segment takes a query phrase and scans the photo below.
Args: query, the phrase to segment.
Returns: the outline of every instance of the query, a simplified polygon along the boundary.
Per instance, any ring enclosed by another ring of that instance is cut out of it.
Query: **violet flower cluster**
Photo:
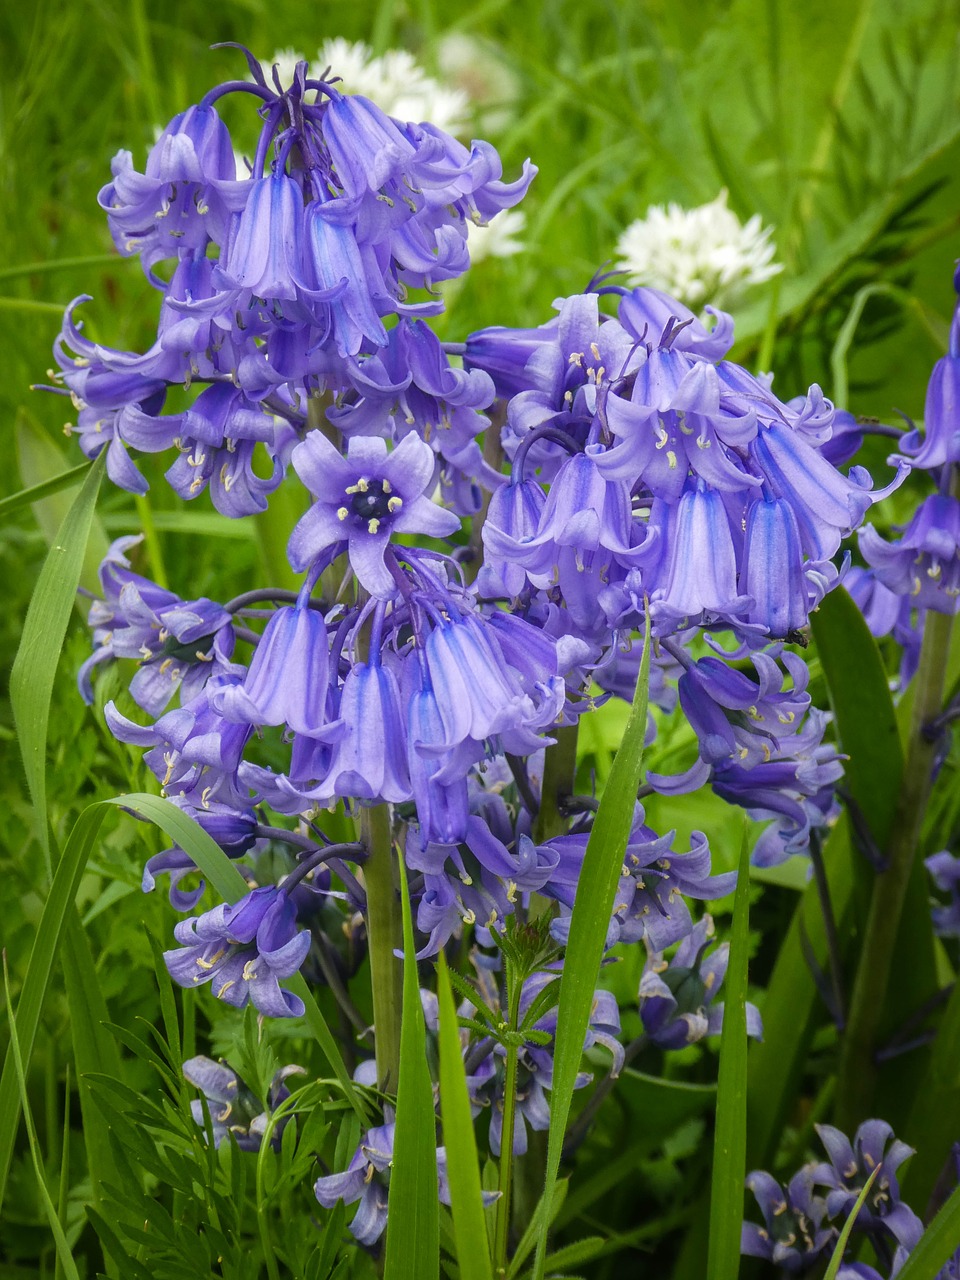
[[[91,700],[95,668],[132,658],[131,706],[105,705],[109,730],[138,748],[163,791],[232,857],[257,859],[256,880],[240,902],[203,909],[191,859],[177,846],[148,861],[143,888],[168,874],[171,903],[184,913],[165,961],[176,982],[272,1017],[299,1016],[304,1004],[282,985],[302,970],[338,997],[368,943],[367,843],[342,839],[343,821],[386,813],[390,849],[406,863],[421,959],[457,942],[475,957],[475,1014],[509,1007],[499,955],[508,920],[547,919],[550,959],[524,981],[518,1008],[523,1020],[558,973],[592,823],[593,797],[561,796],[567,829],[544,836],[544,753],[599,702],[595,686],[632,698],[644,615],[655,639],[650,701],[686,721],[695,761],[678,775],[649,775],[650,790],[678,795],[705,785],[767,825],[754,859],[778,863],[834,818],[841,761],[807,692],[807,666],[786,646],[803,641],[809,614],[841,578],[840,544],[916,459],[879,490],[861,467],[839,472],[854,431],[816,387],[789,402],[728,358],[733,320],[708,308],[712,328],[664,293],[595,283],[536,329],[488,328],[444,346],[427,323],[442,307],[433,287],[467,270],[466,228],[518,203],[536,171],[504,183],[500,158],[487,142],[467,147],[428,123],[403,122],[298,65],[291,84],[271,83],[251,57],[252,81],[221,84],[164,128],[141,174],[123,151],[100,198],[119,251],[139,257],[160,304],[156,340],[145,353],[116,351],[86,337],[71,304],[56,348],[61,388],[77,406],[80,445],[123,489],[146,491],[137,455],[174,452],[166,480],[187,501],[205,492],[226,517],[262,512],[285,475],[304,486],[304,513],[289,534],[288,561],[303,583],[296,593],[256,586],[233,600],[183,599],[134,571],[130,537],[111,547],[90,616],[95,648],[79,680]],[[720,1031],[725,948],[706,955],[710,918],[689,906],[729,894],[736,874],[713,874],[707,836],[694,831],[688,851],[650,826],[638,801],[607,931],[607,946],[644,942],[648,955],[637,1006],[649,1041],[666,1050]],[[504,1107],[517,1108],[513,1152],[548,1123],[556,1014],[545,1006],[520,1048],[516,1097],[508,1099],[498,1018],[462,1043],[473,1109],[490,1114],[489,1149],[499,1153]],[[393,1133],[389,1107],[344,1171],[317,1180],[318,1201],[360,1200],[353,1234],[369,1246],[383,1229]],[[259,127],[242,175],[216,103],[233,91],[248,98]],[[616,1073],[623,1061],[617,1001],[599,990],[584,1048],[606,1047]],[[229,1128],[230,1069],[193,1065],[221,1139]],[[928,518],[908,536],[947,584],[956,576]],[[824,1216],[799,1186],[794,1198],[817,1244]],[[286,847],[286,874],[264,883],[260,858]]]
[[[848,1254],[841,1262],[837,1275],[845,1280],[893,1280],[923,1236],[924,1223],[902,1198],[897,1175],[900,1168],[915,1152],[895,1137],[888,1123],[873,1118],[862,1123],[851,1140],[831,1125],[815,1125],[828,1160],[807,1162],[784,1187],[765,1171],[750,1172],[746,1181],[764,1220],[763,1227],[751,1221],[743,1222],[741,1253],[770,1261],[785,1275],[802,1274],[831,1258],[841,1229],[853,1212],[865,1184],[875,1175],[865,1200],[854,1218]],[[960,1251],[938,1271],[936,1280],[955,1280]],[[864,1239],[871,1245],[877,1266],[855,1258]]]

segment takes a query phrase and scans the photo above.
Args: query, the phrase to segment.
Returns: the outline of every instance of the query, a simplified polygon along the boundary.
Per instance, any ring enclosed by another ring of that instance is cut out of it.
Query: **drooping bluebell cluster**
[[[466,228],[518,203],[535,171],[506,184],[490,144],[463,145],[427,123],[406,123],[298,65],[290,84],[270,83],[251,58],[252,80],[221,85],[163,129],[141,174],[123,151],[100,198],[120,252],[138,257],[159,298],[157,341],[144,353],[117,351],[88,339],[71,304],[56,349],[61,388],[77,405],[80,446],[124,489],[145,492],[137,455],[176,452],[166,479],[186,501],[205,493],[225,516],[259,513],[285,475],[302,486],[301,512],[286,549],[299,589],[254,588],[225,603],[183,598],[134,572],[135,538],[111,547],[90,616],[95,648],[80,677],[89,700],[94,667],[133,658],[132,703],[107,702],[106,721],[116,739],[140,747],[162,791],[235,859],[248,859],[249,892],[235,904],[206,907],[190,856],[176,845],[146,863],[144,889],[164,874],[181,920],[165,962],[177,983],[276,1018],[302,1015],[303,1001],[283,986],[300,972],[328,985],[355,1027],[360,1016],[342,989],[368,945],[367,846],[343,841],[342,826],[385,810],[389,849],[405,862],[421,960],[453,947],[473,959],[475,1000],[460,1005],[475,1030],[462,1043],[473,1110],[489,1114],[488,1147],[500,1155],[505,1108],[515,1108],[513,1154],[548,1126],[556,1011],[541,999],[560,971],[597,802],[593,795],[546,796],[546,751],[610,694],[632,698],[639,662],[638,628],[652,622],[651,705],[686,722],[694,764],[677,775],[649,774],[649,790],[678,795],[705,785],[768,825],[753,854],[763,864],[802,850],[834,818],[841,761],[807,692],[807,665],[786,646],[804,641],[809,614],[840,579],[839,545],[900,477],[878,490],[862,467],[840,472],[861,434],[816,388],[783,402],[770,384],[728,360],[733,320],[714,310],[705,322],[661,292],[596,285],[556,304],[557,316],[536,329],[489,328],[444,346],[428,323],[443,305],[433,287],[467,269]],[[674,1050],[720,1030],[727,945],[709,951],[711,917],[695,907],[732,892],[735,872],[714,873],[707,836],[694,831],[687,851],[651,827],[638,800],[607,929],[606,948],[642,941],[648,954],[638,998],[645,1044]],[[317,1179],[318,1202],[359,1201],[353,1236],[372,1247],[385,1226],[394,1127],[389,1102],[346,1169]],[[517,1094],[507,1099],[506,923],[543,917],[546,956],[520,986]],[[812,1257],[821,1255],[833,1211],[807,1178],[789,1191],[789,1214]],[[208,1098],[216,1142],[230,1130],[233,1072],[196,1059],[190,1077]],[[616,998],[598,989],[584,1047],[607,1049],[615,1076],[624,1062]],[[258,123],[243,173],[216,104],[227,91],[247,95]],[[937,513],[911,536],[950,583],[956,568],[931,539]],[[902,569],[899,550],[872,579],[879,594]],[[541,818],[549,803],[569,825],[547,836]],[[238,1140],[257,1145],[257,1116],[237,1125]],[[369,1058],[356,1079],[383,1086]],[[748,1032],[760,1035],[759,1012],[748,1005]]]
[[[528,164],[516,182],[503,183],[500,158],[490,144],[476,141],[470,149],[431,125],[393,120],[365,97],[341,93],[334,82],[307,81],[304,62],[288,86],[271,85],[251,57],[252,81],[222,84],[163,128],[141,174],[128,151],[120,151],[99,198],[119,252],[139,257],[161,300],[156,342],[144,353],[115,350],[86,338],[72,303],[55,350],[62,388],[75,402],[81,448],[90,458],[107,448],[107,472],[115,484],[142,494],[148,487],[131,454],[177,452],[166,479],[184,500],[208,490],[217,509],[232,517],[263,510],[308,427],[307,405],[319,395],[337,406],[331,418],[343,433],[401,439],[416,422],[423,437],[432,423],[431,449],[451,495],[466,494],[469,503],[484,466],[476,438],[487,422],[480,412],[493,400],[493,385],[485,375],[454,369],[423,317],[443,308],[430,289],[468,269],[467,224],[481,224],[520,201],[536,170]],[[259,116],[259,135],[239,174],[233,140],[216,107],[228,92],[245,93]],[[190,408],[166,413],[167,391],[178,386],[192,393]]]
[[[743,1224],[741,1250],[746,1255],[768,1259],[788,1274],[802,1273],[831,1252],[841,1227],[850,1215],[868,1179],[881,1167],[853,1223],[854,1238],[868,1237],[881,1264],[893,1267],[892,1276],[917,1244],[924,1230],[920,1219],[901,1197],[896,1171],[913,1153],[913,1149],[894,1137],[891,1127],[882,1120],[869,1120],[860,1125],[852,1140],[831,1125],[815,1125],[828,1160],[808,1162],[783,1189],[769,1173],[756,1171],[747,1176],[747,1188],[753,1192],[765,1222],[762,1227],[748,1221]],[[852,1262],[845,1264],[848,1275],[877,1276],[875,1269]]]

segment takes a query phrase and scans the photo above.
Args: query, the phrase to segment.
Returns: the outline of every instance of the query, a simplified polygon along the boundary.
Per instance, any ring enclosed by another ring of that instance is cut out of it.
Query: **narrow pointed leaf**
[[[49,715],[54,679],[71,611],[73,607],[105,462],[103,453],[89,472],[80,491],[66,515],[41,571],[26,618],[20,643],[10,676],[10,694],[18,740],[36,817],[38,835],[49,871],[50,857],[46,799],[46,752]]]
[[[707,1275],[709,1280],[734,1280],[739,1272],[741,1231],[746,1163],[747,1036],[746,1017],[748,925],[749,913],[749,845],[745,826],[737,882],[721,1042],[712,1181]]]
[[[876,1166],[864,1185],[840,1232],[827,1269],[822,1280],[836,1280],[846,1248],[858,1215],[873,1185],[883,1166],[882,1163]]]
[[[461,1280],[493,1280],[482,1197],[479,1163],[455,1008],[446,962],[442,952],[439,958],[438,993],[439,1013],[440,1099],[457,1257]]]
[[[9,1013],[10,1052],[12,1056],[17,1086],[25,1117],[30,1154],[42,1203],[54,1238],[59,1265],[68,1280],[79,1280],[79,1274],[54,1205],[49,1193],[42,1165],[36,1131],[30,1110],[16,1021],[12,1008],[6,962],[4,954],[3,971],[6,1002]]]
[[[560,990],[544,1200],[533,1273],[535,1280],[543,1279],[553,1195],[572,1098],[582,1053],[620,871],[632,824],[641,771],[646,728],[650,655],[650,629],[647,617],[641,666],[630,716],[622,744],[617,752],[589,839],[576,893]]]
[[[930,1223],[917,1245],[898,1274],[898,1280],[936,1280],[943,1266],[956,1255],[960,1238],[960,1186],[953,1192]]]

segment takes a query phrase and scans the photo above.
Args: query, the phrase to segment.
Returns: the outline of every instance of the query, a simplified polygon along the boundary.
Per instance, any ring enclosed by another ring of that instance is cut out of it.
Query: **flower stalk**
[[[511,1036],[506,1048],[506,1056],[499,1178],[500,1197],[497,1207],[495,1239],[495,1276],[504,1278],[507,1273],[507,1257],[512,1198],[512,1177],[515,1158],[513,1151],[516,1113],[519,1048],[516,1037]],[[508,1027],[511,1032],[518,1031],[520,997],[523,984],[514,964],[505,956],[509,1003]]]
[[[402,921],[392,837],[390,813],[387,803],[362,808],[360,819],[360,838],[368,853],[363,870],[367,902],[366,918],[373,1004],[376,1062],[378,1087],[385,1091],[395,1092],[399,1079],[400,1037],[402,998],[402,968],[394,953],[402,947]]]

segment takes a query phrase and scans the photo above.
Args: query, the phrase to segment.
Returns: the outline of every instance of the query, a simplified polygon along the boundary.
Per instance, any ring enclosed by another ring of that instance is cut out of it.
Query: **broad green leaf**
[[[436,1128],[433,1088],[424,1051],[425,1028],[416,962],[411,910],[403,860],[398,860],[401,883],[404,952],[403,975],[403,1007],[395,1138],[385,1246],[385,1280],[436,1280],[439,1276],[439,1221]]]
[[[822,1280],[835,1280],[843,1261],[843,1257],[858,1215],[876,1179],[883,1167],[882,1163],[876,1166],[866,1181],[840,1232],[827,1269]]]
[[[898,1274],[898,1280],[935,1280],[944,1264],[953,1257],[957,1250],[960,1239],[960,1186],[952,1193],[926,1229],[921,1239]]]
[[[589,839],[575,897],[558,1004],[551,1111],[542,1213],[533,1273],[536,1280],[543,1279],[553,1195],[572,1098],[604,949],[606,933],[632,824],[641,772],[646,727],[650,655],[649,616],[645,626],[643,655],[633,705],[624,738],[614,760]]]
[[[734,1280],[739,1272],[741,1228],[742,1224],[746,1150],[747,1083],[747,1053],[746,1002],[748,969],[749,875],[749,844],[745,824],[735,900],[719,1064],[717,1110],[714,1144],[707,1275],[709,1280]]]
[[[842,585],[829,593],[811,616],[811,624],[834,712],[842,751],[850,757],[844,764],[845,783],[856,802],[879,848],[883,848],[889,835],[897,803],[903,769],[903,757],[896,716],[886,674],[878,648],[861,612]]]
[[[461,1280],[493,1280],[482,1197],[479,1163],[455,1007],[445,957],[440,953],[438,975],[440,1100],[457,1258]]]
[[[56,670],[75,596],[105,463],[105,453],[95,462],[65,517],[41,571],[30,605],[10,677],[10,695],[21,755],[36,816],[37,832],[49,872],[51,868],[46,796],[46,754],[49,713]]]

